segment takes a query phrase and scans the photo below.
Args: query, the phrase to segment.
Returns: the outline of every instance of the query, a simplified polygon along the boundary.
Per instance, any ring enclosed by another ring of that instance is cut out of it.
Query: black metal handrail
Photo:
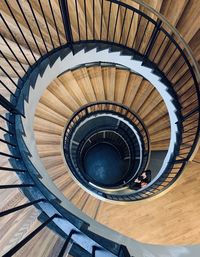
[[[174,156],[168,166],[165,173],[152,185],[133,195],[127,196],[127,200],[140,200],[157,194],[170,186],[179,177],[183,170],[185,165],[191,157],[196,148],[199,140],[200,126],[199,110],[200,102],[199,85],[200,77],[198,68],[189,48],[177,31],[157,12],[138,0],[133,1],[142,6],[144,10],[134,7],[128,5],[122,1],[110,0],[103,0],[99,1],[93,0],[81,1],[84,5],[84,13],[80,12],[80,0],[74,0],[70,1],[64,0],[59,0],[60,6],[55,13],[52,7],[52,0],[45,1],[49,8],[44,8],[44,1],[39,0],[38,0],[39,6],[37,11],[41,17],[40,21],[37,19],[36,12],[30,0],[27,0],[28,9],[23,8],[22,2],[18,0],[16,2],[18,9],[18,17],[9,2],[3,0],[1,3],[0,18],[2,22],[0,37],[3,47],[0,52],[2,63],[0,66],[0,71],[3,75],[0,80],[2,90],[0,96],[0,117],[1,143],[7,147],[2,147],[0,154],[1,158],[7,158],[10,162],[14,160],[21,161],[16,138],[15,133],[11,133],[16,130],[15,115],[23,115],[18,106],[20,100],[18,96],[25,86],[25,82],[29,79],[29,75],[38,65],[43,59],[54,51],[64,46],[69,45],[73,51],[74,44],[94,42],[107,42],[114,46],[116,45],[124,49],[141,54],[147,64],[154,68],[158,68],[171,83],[171,88],[176,95],[180,106],[181,118],[178,123],[182,128],[182,139],[178,142],[179,146],[178,151]],[[8,167],[1,165],[0,170],[11,172],[15,172],[20,176],[20,174],[27,174],[28,170],[24,167],[20,168]],[[35,187],[37,185],[30,183],[14,185],[1,185],[1,188],[18,187]],[[7,214],[37,203],[33,201],[26,205],[20,206],[2,214]],[[36,34],[34,33],[31,20],[27,19],[29,13],[35,23],[37,30]],[[8,26],[11,21],[16,25],[14,29]],[[29,37],[26,37],[25,27],[30,34]],[[90,11],[90,15],[88,15],[88,6],[93,6]],[[24,27],[18,19],[20,17],[24,22]],[[153,16],[153,18],[146,14],[148,10]],[[89,26],[89,20],[92,20],[92,27]],[[122,18],[122,23],[117,22]],[[16,31],[18,31],[18,37],[16,37]],[[10,21],[6,20],[9,15]],[[4,68],[4,62],[6,65],[7,69]],[[170,67],[167,64],[172,63]],[[110,198],[114,199],[115,195]],[[8,15],[4,15],[5,11]],[[52,35],[52,27],[54,31]],[[10,61],[14,61],[15,65]]]
[[[182,162],[186,164],[196,149],[198,144],[200,127],[199,116],[199,92],[198,83],[200,80],[199,72],[189,49],[184,41],[179,35],[177,31],[171,26],[167,22],[161,15],[143,3],[141,3],[144,10],[128,5],[122,1],[108,0],[97,1],[93,0],[83,1],[84,12],[80,12],[81,4],[80,0],[74,0],[70,1],[60,0],[60,13],[54,14],[51,1],[48,2],[50,13],[49,17],[51,25],[55,30],[57,36],[53,37],[46,19],[46,11],[41,0],[39,5],[41,15],[43,19],[48,37],[47,38],[41,28],[41,24],[37,19],[34,9],[30,1],[28,3],[32,16],[36,23],[41,40],[35,37],[30,23],[26,18],[26,11],[24,11],[19,0],[17,3],[28,27],[32,36],[33,42],[25,41],[22,45],[22,40],[25,35],[9,3],[5,3],[15,24],[21,35],[21,39],[17,39],[12,29],[8,27],[8,22],[4,16],[0,13],[1,18],[5,28],[3,29],[9,34],[18,50],[17,53],[13,51],[10,40],[1,33],[1,38],[10,53],[19,66],[17,71],[9,61],[6,55],[2,52],[2,56],[15,74],[18,81],[13,80],[8,71],[1,67],[2,71],[12,87],[16,88],[16,93],[9,88],[3,80],[0,81],[1,84],[9,94],[8,99],[1,95],[1,104],[9,111],[13,113],[19,113],[17,106],[17,96],[27,78],[23,76],[27,70],[33,69],[35,60],[39,63],[43,56],[48,55],[50,51],[67,44],[73,49],[73,44],[83,42],[106,42],[123,47],[141,54],[145,61],[154,67],[157,67],[171,83],[171,88],[176,95],[179,102],[180,112],[182,116],[179,121],[179,127],[182,127],[182,142],[179,142],[179,152],[176,157],[175,161],[182,159]],[[148,17],[146,9],[155,15]],[[93,6],[88,17],[88,6]],[[62,26],[58,26],[58,21],[64,20]],[[173,65],[167,69],[168,64],[171,59]],[[119,24],[120,14],[122,21],[121,25]],[[89,26],[89,18],[92,23],[92,27]],[[132,26],[137,19],[136,26]],[[34,52],[38,54],[33,54],[32,48],[34,48]],[[134,38],[130,39],[134,33]],[[192,85],[188,89],[188,84]],[[177,69],[173,68],[177,65]],[[83,19],[82,24],[80,19]]]
[[[133,178],[138,176],[138,173],[143,172],[146,168],[148,164],[150,155],[150,144],[149,135],[147,130],[144,124],[139,117],[128,108],[124,105],[109,101],[104,101],[98,102],[88,104],[83,106],[72,115],[67,124],[65,129],[64,136],[63,144],[64,154],[67,162],[73,175],[76,177],[77,172],[76,169],[72,163],[74,163],[74,158],[80,158],[73,155],[80,155],[78,150],[74,153],[75,150],[72,151],[71,146],[72,142],[72,137],[76,129],[82,121],[88,118],[98,114],[102,114],[107,115],[112,114],[120,118],[120,117],[127,121],[137,132],[140,137],[142,150],[142,156],[140,156],[141,160],[141,164],[140,168],[137,168],[137,172],[131,170],[132,176],[126,179],[120,187],[125,187]],[[94,131],[90,128],[83,140],[85,143],[85,139],[89,137],[98,131],[94,130]],[[128,135],[134,133],[131,131],[125,131],[128,129],[123,126],[121,130]],[[82,149],[82,142],[80,140],[78,149]],[[113,127],[113,130],[116,130],[116,127]],[[118,185],[113,187],[117,189]],[[133,141],[130,143],[134,145]],[[101,130],[104,128],[98,128]],[[126,135],[123,136],[126,138]],[[77,173],[80,174],[80,171]],[[85,184],[88,185],[88,182]]]
[[[70,146],[72,141],[72,139],[74,132],[81,122],[90,117],[94,115],[101,114],[112,114],[122,118],[130,123],[130,126],[134,127],[138,134],[141,138],[142,152],[141,163],[140,167],[136,172],[132,170],[132,176],[119,186],[110,187],[106,188],[111,191],[116,190],[119,188],[127,187],[127,184],[134,178],[135,178],[147,168],[150,156],[150,141],[148,132],[144,124],[137,114],[133,112],[127,107],[121,104],[109,101],[103,101],[97,102],[87,104],[83,106],[78,110],[74,112],[72,116],[67,123],[63,136],[64,136],[63,145],[63,149],[64,155],[69,166],[69,169],[73,175],[81,184],[97,194],[101,195],[105,198],[108,198],[105,192],[102,195],[102,190],[104,191],[104,187],[99,186],[103,190],[95,189],[89,185],[80,171],[74,166],[73,161],[73,156],[71,152]],[[93,135],[94,131],[88,130],[88,136]],[[120,195],[120,202],[124,196]],[[79,142],[80,146],[82,146],[82,142]],[[128,136],[130,132],[127,131]],[[114,131],[117,128],[113,128]],[[117,195],[115,199],[117,199]]]
[[[185,166],[197,149],[199,140],[200,130],[200,118],[199,114],[200,98],[199,88],[200,74],[198,68],[189,48],[177,31],[166,21],[164,17],[142,2],[143,9],[138,8],[128,5],[122,1],[110,0],[103,0],[98,2],[91,0],[84,2],[84,13],[79,12],[82,7],[80,0],[75,0],[71,2],[64,0],[63,7],[68,6],[63,18],[67,17],[70,22],[69,26],[72,32],[71,39],[74,44],[82,42],[86,43],[90,42],[109,43],[113,46],[118,46],[128,50],[141,55],[145,63],[154,69],[158,69],[163,75],[170,85],[171,89],[176,97],[180,118],[178,122],[179,130],[179,144],[175,147],[177,148],[171,161],[175,166],[173,171],[171,163],[164,173],[150,190],[151,190],[148,196],[156,194],[171,185],[178,178],[182,171],[182,166],[177,170],[176,162]],[[93,25],[91,27],[88,21],[89,17]],[[148,12],[153,13],[152,18],[147,14]],[[89,10],[90,5],[90,16],[87,17]],[[75,13],[71,11],[74,6]],[[168,173],[168,180],[165,178]],[[140,6],[140,1],[136,1]],[[137,199],[143,199],[143,196]]]
[[[142,135],[144,143],[144,154],[150,155],[150,143],[149,134],[146,127],[143,122],[137,114],[132,111],[126,106],[122,104],[117,103],[110,101],[100,101],[98,102],[90,103],[83,106],[75,112],[73,114],[67,123],[65,129],[64,134],[63,149],[65,146],[67,141],[69,141],[71,136],[72,131],[74,128],[74,123],[75,125],[78,121],[95,112],[102,111],[100,112],[107,111],[112,112],[120,114],[125,118],[126,118],[136,126],[140,134]],[[147,159],[145,166],[146,168],[148,161],[148,160]]]

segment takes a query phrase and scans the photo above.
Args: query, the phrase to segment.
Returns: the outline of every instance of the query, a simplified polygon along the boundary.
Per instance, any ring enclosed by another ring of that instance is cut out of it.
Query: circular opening
[[[100,143],[95,145],[88,150],[85,155],[83,159],[84,171],[91,179],[95,184],[99,184],[107,186],[110,185],[115,185],[121,181],[126,174],[126,172],[125,165],[119,150],[114,146],[110,144],[103,142],[105,143]]]
[[[85,106],[75,113],[66,127],[64,138],[64,151],[66,160],[73,175],[83,186],[96,194],[101,195],[106,199],[111,192],[122,195],[127,193],[128,184],[144,169],[148,161],[149,155],[149,147],[148,134],[145,127],[137,116],[121,105],[101,102]]]

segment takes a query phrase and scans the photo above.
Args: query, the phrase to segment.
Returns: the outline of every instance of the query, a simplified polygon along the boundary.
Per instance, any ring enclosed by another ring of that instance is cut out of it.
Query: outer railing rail
[[[31,1],[28,1],[29,13],[35,22],[40,39],[34,35],[32,25],[26,17],[26,12],[19,0],[17,3],[21,16],[29,29],[32,40],[26,37],[22,26],[9,3],[4,1],[2,7],[10,16],[18,31],[19,35],[16,37],[15,31],[9,27],[10,20],[0,12],[0,17],[2,21],[2,31],[0,35],[5,48],[6,52],[1,50],[0,54],[2,59],[7,63],[8,70],[1,66],[1,71],[4,75],[0,81],[1,85],[6,93],[0,95],[0,100],[1,104],[8,112],[23,115],[17,107],[18,95],[21,90],[26,79],[25,75],[26,71],[30,71],[35,64],[52,50],[67,44],[73,49],[73,44],[92,42],[108,42],[114,46],[116,45],[133,51],[133,56],[135,51],[140,54],[148,64],[159,69],[167,80],[171,83],[171,87],[176,96],[180,113],[179,127],[182,128],[181,134],[182,138],[180,142],[178,151],[174,160],[175,165],[177,160],[181,159],[184,166],[188,160],[192,159],[195,152],[198,147],[200,126],[199,110],[200,102],[199,85],[200,77],[198,67],[190,49],[178,32],[175,28],[169,24],[163,16],[144,3],[138,0],[132,1],[138,4],[138,7],[128,5],[122,1],[110,0],[104,0],[100,1],[90,0],[85,1],[75,0],[68,1],[64,0],[60,0],[60,10],[55,15],[52,5],[52,0],[48,0],[47,4],[49,8],[48,19],[55,30],[54,37],[49,27],[46,16],[47,12],[42,1],[39,1],[39,12],[41,16],[41,22],[37,19],[36,14]],[[18,65],[17,69],[9,60],[10,56]],[[181,170],[177,171],[170,184],[174,182]],[[58,20],[63,22],[62,26],[58,26]],[[1,130],[5,132],[6,128],[1,127]],[[11,74],[15,72],[15,80]],[[151,12],[151,18],[147,13]],[[2,115],[1,120],[6,119]],[[44,31],[41,29],[44,24]],[[142,11],[139,6],[143,7]]]
[[[80,0],[75,0],[70,2],[63,0],[63,7],[67,7],[67,13],[71,22],[67,25],[71,27],[74,44],[91,42],[106,43],[110,43],[112,47],[116,46],[126,48],[133,53],[140,54],[144,61],[143,62],[154,69],[158,69],[163,74],[163,78],[169,83],[177,101],[176,103],[180,118],[178,122],[179,130],[179,143],[164,174],[153,186],[153,191],[149,188],[150,192],[148,196],[156,194],[171,185],[178,178],[182,171],[182,167],[177,170],[176,161],[182,159],[183,167],[190,160],[192,160],[194,154],[197,150],[199,145],[200,125],[199,109],[200,103],[200,94],[199,90],[200,74],[197,64],[188,46],[175,28],[169,24],[163,16],[139,0],[133,1],[139,5],[131,6],[122,1],[110,0],[95,1],[89,0],[84,3],[84,12],[80,12],[82,5]],[[137,199],[141,199],[145,196],[140,193]],[[88,21],[89,17],[94,26],[90,26]],[[75,6],[75,12],[70,11],[73,6]],[[90,9],[90,16],[87,15]],[[79,31],[78,35],[75,31]]]
[[[59,216],[55,215],[48,219],[20,242],[3,255],[6,256],[12,256],[31,241],[34,237],[57,217],[61,218],[66,217],[73,224],[80,224],[76,227],[87,226],[82,220],[58,206],[57,202],[52,201],[52,199],[56,200],[55,196],[47,189],[34,182],[36,178],[36,174],[30,175],[20,155],[19,146],[16,137],[16,121],[15,119],[16,115],[24,116],[23,112],[18,106],[20,93],[34,68],[38,66],[47,55],[69,44],[66,39],[64,27],[62,22],[61,8],[55,12],[53,8],[54,1],[50,0],[46,2],[38,0],[39,5],[36,11],[31,0],[27,0],[26,8],[23,8],[23,3],[18,0],[15,3],[18,9],[18,13],[14,12],[11,3],[3,0],[1,4],[0,12],[1,28],[0,38],[2,47],[0,53],[1,62],[0,69],[1,76],[0,79],[0,157],[1,162],[0,167],[0,172],[4,174],[10,173],[19,175],[20,181],[15,184],[3,183],[6,181],[1,181],[0,190],[8,191],[15,190],[23,191],[26,196],[30,197],[30,201],[20,205],[3,210],[0,213],[1,219],[8,215],[17,215],[17,213],[25,211],[32,206],[40,206],[46,203],[56,208],[60,214]],[[31,192],[41,192],[42,198],[38,198],[31,195]],[[64,249],[68,244],[70,237],[65,243],[64,247],[58,256],[64,256]],[[16,28],[10,27],[10,23],[16,24]],[[36,24],[31,24],[30,16]],[[40,13],[40,20],[36,17]],[[52,27],[56,33],[52,34]],[[50,28],[48,22],[52,23]],[[27,25],[27,31],[24,30]],[[48,14],[48,7],[50,11]]]
[[[161,192],[175,182],[182,172],[186,164],[193,156],[198,146],[200,129],[200,119],[199,115],[200,97],[199,89],[200,75],[197,63],[188,45],[174,27],[170,25],[164,17],[146,4],[138,0],[132,0],[138,7],[128,5],[122,1],[110,0],[89,0],[85,1],[77,0],[59,0],[60,8],[55,12],[53,6],[54,0],[43,1],[38,0],[39,5],[36,11],[31,0],[27,0],[27,10],[20,0],[15,0],[18,7],[18,16],[14,11],[9,1],[2,0],[0,13],[1,25],[0,39],[2,48],[0,52],[1,62],[0,71],[2,75],[0,79],[1,92],[0,97],[0,119],[1,143],[0,158],[9,159],[11,163],[15,160],[22,161],[17,151],[20,146],[16,145],[16,139],[12,132],[15,128],[14,115],[24,115],[18,108],[19,95],[27,79],[26,75],[49,53],[68,44],[74,52],[74,45],[93,42],[108,43],[113,46],[118,46],[141,55],[145,62],[163,73],[164,77],[171,83],[171,87],[177,98],[180,110],[180,119],[178,123],[183,130],[179,132],[182,136],[177,150],[163,175],[150,186],[127,197],[126,201],[139,200],[153,196]],[[0,170],[20,174],[26,174],[28,169],[1,165]],[[35,186],[32,182],[13,185],[1,185],[0,188],[6,190],[10,188],[29,188]],[[6,215],[37,203],[33,201],[6,211],[0,214]],[[15,24],[15,28],[9,26],[10,23]],[[37,29],[36,35],[32,29]],[[34,20],[34,27],[30,21]],[[36,18],[39,13],[40,20]],[[9,149],[15,149],[15,153]],[[16,66],[12,65],[14,60]],[[23,243],[28,242],[31,237]],[[115,195],[109,198],[114,199]],[[31,33],[28,37],[27,32]],[[10,252],[7,256],[11,256]]]

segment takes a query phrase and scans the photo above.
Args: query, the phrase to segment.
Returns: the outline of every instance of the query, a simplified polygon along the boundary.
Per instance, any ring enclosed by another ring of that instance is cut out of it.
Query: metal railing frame
[[[106,189],[100,186],[95,189],[88,184],[89,181],[85,179],[86,175],[81,175],[81,172],[76,170],[71,159],[72,157],[70,150],[69,144],[71,141],[72,136],[79,123],[90,116],[105,113],[105,115],[111,113],[116,116],[121,117],[130,123],[130,125],[136,129],[138,134],[141,136],[142,140],[143,157],[143,161],[140,168],[136,174],[130,179],[120,186],[120,191],[123,187],[127,187],[127,185],[132,179],[137,177],[139,173],[146,169],[148,165],[151,150],[150,149],[150,143],[149,134],[143,122],[139,117],[139,116],[124,105],[120,104],[110,101],[100,101],[98,102],[90,103],[83,106],[75,112],[73,114],[67,123],[65,129],[63,136],[64,137],[63,144],[63,150],[66,161],[69,166],[70,170],[74,177],[78,180],[84,185],[89,188],[94,192],[98,194],[102,194],[103,198],[107,198],[106,193],[102,193],[102,191],[98,191],[97,188],[102,188],[102,190]],[[110,191],[117,190],[117,186],[109,189]],[[93,135],[94,131],[88,134]],[[120,199],[124,196],[120,195]],[[81,141],[79,145],[82,145]]]
[[[159,13],[140,0],[132,0],[137,3],[156,17],[155,19],[148,16],[145,12],[121,2],[114,0],[102,0],[102,4],[101,8],[103,12],[103,3],[110,2],[108,21],[108,29],[110,25],[111,15],[111,4],[118,5],[117,20],[120,8],[125,9],[120,38],[118,44],[114,41],[116,34],[117,23],[115,25],[113,39],[113,46],[117,45],[125,49],[131,30],[130,25],[125,45],[122,44],[122,35],[127,13],[128,11],[132,12],[131,25],[136,12],[140,17],[140,22],[142,17],[147,20],[148,24],[144,31],[139,45],[139,49],[144,38],[147,26],[151,23],[154,27],[147,46],[143,55],[144,59],[148,60],[159,33],[163,32],[164,39],[161,43],[162,45],[166,38],[170,39],[170,44],[173,43],[188,67],[188,69],[174,85],[173,90],[176,91],[176,87],[179,87],[181,80],[187,76],[187,72],[189,71],[194,82],[195,92],[197,99],[197,106],[185,114],[183,114],[180,122],[183,128],[183,134],[181,145],[188,149],[185,154],[178,153],[169,165],[164,175],[150,187],[145,189],[134,196],[127,196],[127,200],[140,200],[158,194],[175,182],[182,172],[187,162],[192,159],[199,146],[200,121],[199,117],[200,95],[199,90],[200,76],[200,72],[196,61],[192,54],[191,50],[187,44],[175,28]],[[18,5],[32,36],[34,42],[40,57],[37,59],[18,22],[8,2],[5,2],[16,26],[19,30],[29,52],[31,56],[27,56],[24,49],[9,26],[3,14],[0,11],[0,17],[5,27],[20,53],[21,57],[13,50],[8,39],[1,32],[0,35],[2,40],[7,47],[10,53],[25,75],[24,77],[14,68],[12,64],[2,51],[0,53],[2,57],[7,63],[19,79],[17,83],[13,80],[9,73],[1,66],[1,70],[13,86],[17,89],[14,93],[4,81],[0,81],[1,86],[10,93],[10,101],[4,95],[0,95],[0,105],[6,112],[10,114],[10,118],[1,114],[0,118],[7,126],[0,125],[0,129],[6,133],[15,129],[15,124],[14,119],[15,115],[24,115],[17,106],[18,94],[22,89],[31,71],[40,64],[40,62],[45,55],[48,55],[56,49],[45,15],[45,13],[40,0],[39,2],[43,19],[51,41],[51,46],[47,46],[44,36],[30,0],[27,0],[29,6],[43,43],[43,51],[39,46],[35,37],[31,29],[31,25],[19,1],[17,0]],[[74,44],[94,42],[102,42],[103,18],[101,14],[100,39],[95,39],[95,31],[97,24],[93,21],[93,40],[88,40],[87,15],[87,1],[84,1],[84,6],[86,30],[86,39],[81,38],[79,19],[77,18],[79,40],[75,41],[73,37],[72,23],[71,23],[68,5],[66,0],[60,0],[60,17],[63,21],[65,32],[66,41],[62,43],[60,38],[59,29],[51,3],[51,0],[48,0],[52,18],[58,39],[59,45],[57,49],[67,45],[71,48],[74,54]],[[26,204],[5,211],[1,213],[2,216],[7,215],[37,203],[33,201]],[[14,185],[1,185],[0,189],[32,187],[36,184],[29,183]],[[22,242],[25,244],[51,221],[56,217],[52,216],[42,226]],[[19,173],[26,173],[27,169],[19,169],[8,167],[0,167],[0,170]],[[21,159],[18,154],[15,155],[1,151],[0,155],[9,158],[16,160]],[[21,146],[12,145],[12,142],[2,139],[1,142],[6,144],[10,147],[16,148]],[[11,256],[18,249],[18,245],[4,256]],[[191,134],[196,136],[189,140],[193,144],[189,145],[184,139],[189,137]],[[194,130],[190,127],[194,119],[198,121]],[[75,13],[78,14],[77,0],[75,0]],[[93,18],[95,15],[95,0],[93,0]],[[109,28],[107,34],[107,42],[109,35]],[[162,58],[165,58],[166,52],[164,52]],[[41,198],[35,201],[43,201]],[[132,49],[134,54],[135,49],[132,47]],[[20,61],[23,57],[23,63]],[[162,46],[160,45],[158,52]]]

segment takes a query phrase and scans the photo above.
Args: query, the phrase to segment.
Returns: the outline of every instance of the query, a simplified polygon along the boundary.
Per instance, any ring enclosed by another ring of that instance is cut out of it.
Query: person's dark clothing
[[[146,178],[145,179],[141,179],[142,181],[143,182],[150,183],[151,179],[151,170],[147,170],[145,171],[146,175]]]
[[[130,181],[129,187],[130,189],[137,190],[141,189],[141,182],[136,182],[132,181],[131,183]]]
[[[141,183],[144,182],[148,184],[149,182],[150,184],[151,178],[151,170],[148,170],[144,171],[146,174],[146,178],[143,178],[141,175],[137,178],[141,181],[140,182],[136,182],[134,181],[130,182],[129,187],[129,188],[134,190],[138,190],[142,188]]]

